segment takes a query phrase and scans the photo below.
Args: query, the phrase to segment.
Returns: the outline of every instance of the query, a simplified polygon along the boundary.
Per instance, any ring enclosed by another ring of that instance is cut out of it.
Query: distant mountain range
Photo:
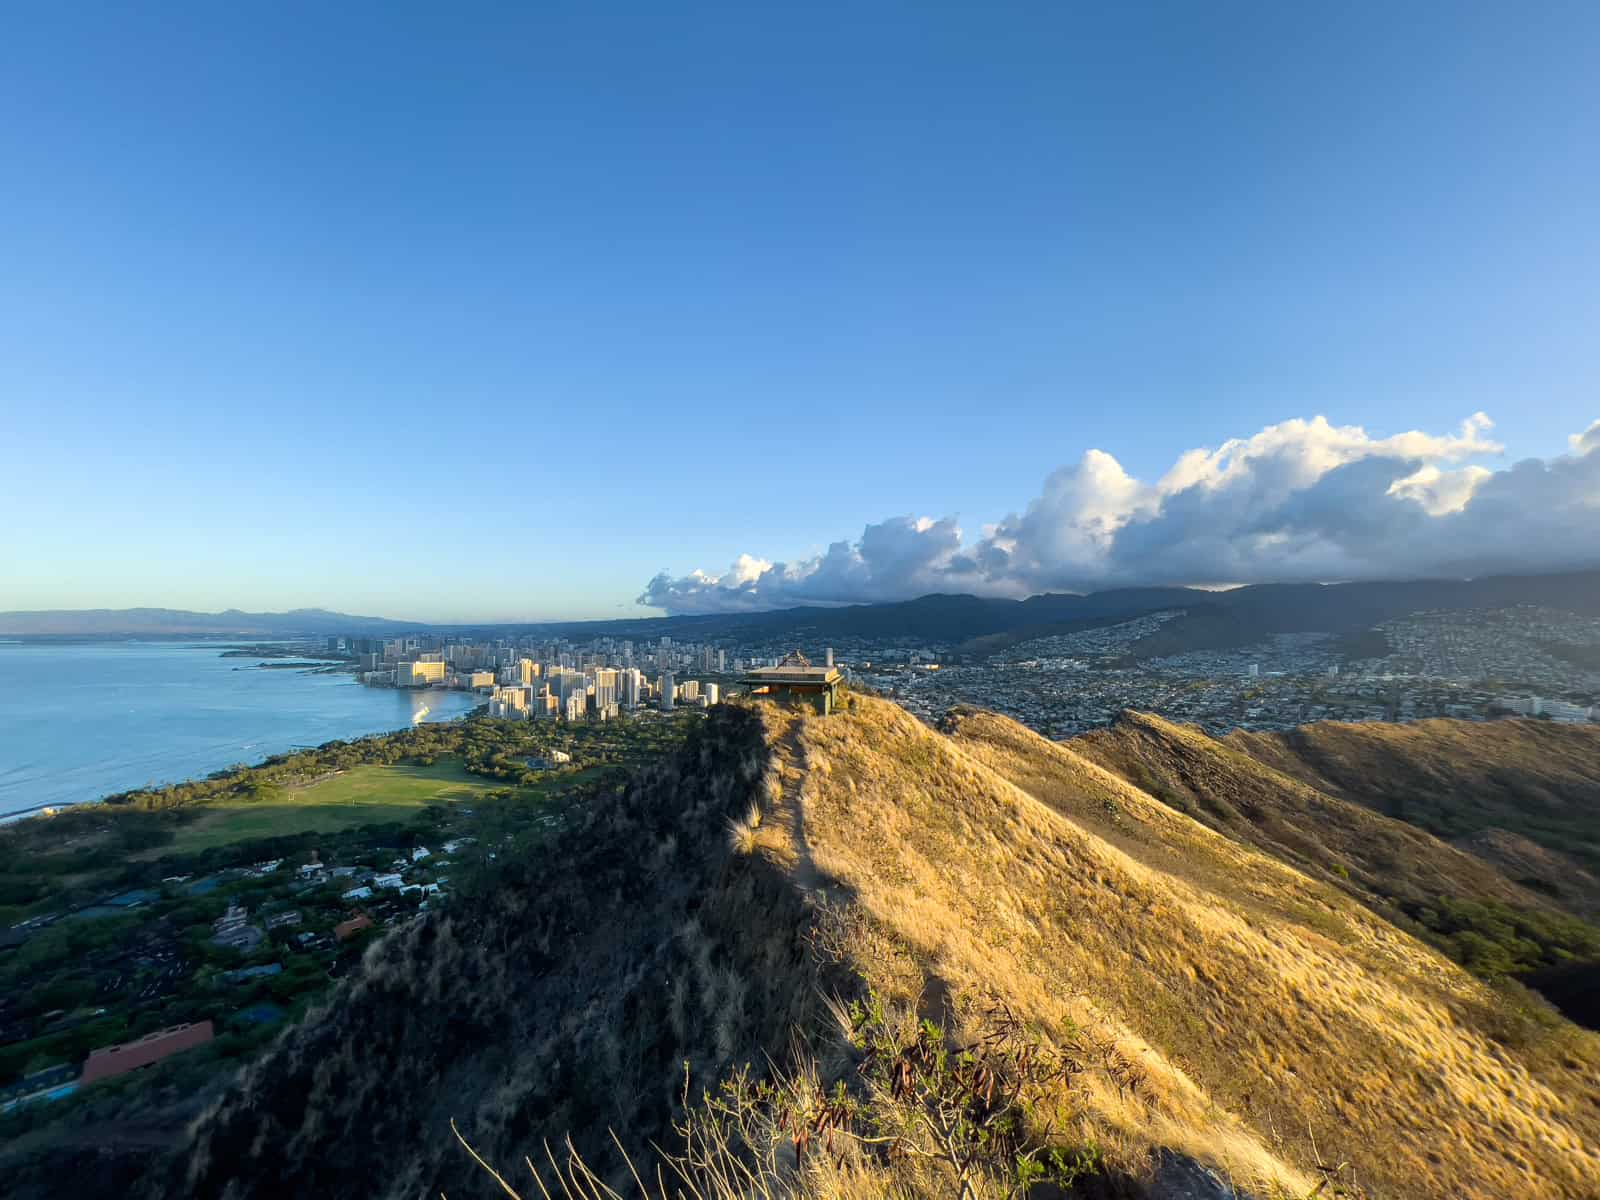
[[[0,635],[36,637],[298,636],[296,635],[397,632],[419,628],[417,624],[379,618],[355,616],[319,609],[300,609],[282,613],[250,613],[232,609],[217,614],[159,608],[119,609],[14,611],[0,612]]]
[[[1187,643],[1222,645],[1270,633],[1360,630],[1407,613],[1431,609],[1490,609],[1528,603],[1600,617],[1600,570],[1545,575],[1352,583],[1254,585],[1220,592],[1180,587],[1117,589],[1086,594],[1047,593],[1019,600],[936,594],[902,602],[834,607],[802,607],[763,612],[566,622],[442,625],[303,609],[282,613],[227,612],[212,614],[159,608],[0,612],[0,635],[39,637],[380,635],[411,631],[543,632],[562,636],[787,638],[806,643],[854,637],[963,644],[998,635],[1038,636],[1058,628],[1180,607],[1192,610]]]

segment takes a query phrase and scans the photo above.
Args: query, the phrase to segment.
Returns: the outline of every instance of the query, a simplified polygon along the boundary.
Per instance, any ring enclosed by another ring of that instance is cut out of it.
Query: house
[[[411,860],[413,863],[418,862],[430,857],[431,852],[425,847],[420,845],[413,848],[411,855]]]
[[[354,901],[368,899],[373,895],[372,887],[362,886],[350,890],[342,894],[342,899],[346,901]]]
[[[264,939],[264,933],[257,927],[247,924],[248,909],[235,904],[230,904],[224,915],[214,923],[213,943],[245,952],[252,950]]]
[[[360,913],[355,917],[336,925],[333,930],[336,940],[342,942],[366,929],[372,927],[373,921],[364,913]]]
[[[375,876],[372,882],[374,886],[381,889],[388,888],[400,888],[403,883],[402,875],[396,873],[392,873]]]
[[[114,1077],[149,1066],[179,1052],[210,1042],[214,1036],[213,1021],[205,1021],[175,1026],[149,1034],[135,1041],[99,1048],[89,1054],[79,1080],[80,1084],[88,1084],[102,1079]]]
[[[252,950],[264,940],[265,935],[258,927],[247,925],[242,925],[214,935],[211,941],[217,945],[232,948],[246,954]]]

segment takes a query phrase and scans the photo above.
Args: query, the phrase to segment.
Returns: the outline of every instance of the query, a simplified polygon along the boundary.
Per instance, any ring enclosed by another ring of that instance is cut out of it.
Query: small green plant
[[[1101,1168],[1101,1152],[1093,1145],[1070,1150],[1051,1144],[1050,1098],[1079,1066],[1073,1059],[1031,1035],[1010,1009],[997,1001],[984,1012],[978,1037],[966,1046],[953,1046],[939,1024],[893,1013],[875,993],[849,1007],[850,1044],[862,1055],[859,1070],[869,1102],[851,1107],[842,1088],[826,1112],[827,1128],[842,1127],[865,1144],[884,1147],[890,1159],[905,1156],[930,1159],[950,1171],[962,1200],[996,1192],[1012,1200],[1043,1182],[1064,1186]],[[867,1127],[860,1133],[851,1128],[852,1119]]]

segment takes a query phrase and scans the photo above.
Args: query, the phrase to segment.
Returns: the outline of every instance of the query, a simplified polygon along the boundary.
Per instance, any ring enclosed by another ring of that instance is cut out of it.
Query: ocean
[[[181,781],[298,748],[407,727],[419,721],[449,720],[471,710],[477,698],[459,692],[406,692],[360,686],[350,674],[309,674],[297,669],[259,669],[258,658],[223,658],[224,643],[116,642],[49,644],[0,641],[0,817],[39,807],[89,801],[134,787]]]

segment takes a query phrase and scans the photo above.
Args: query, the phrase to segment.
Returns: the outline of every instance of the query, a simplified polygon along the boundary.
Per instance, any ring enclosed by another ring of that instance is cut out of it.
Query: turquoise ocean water
[[[175,782],[296,748],[460,716],[474,706],[474,698],[460,693],[399,691],[363,687],[347,674],[314,675],[291,669],[258,670],[255,658],[222,658],[222,644],[146,642],[48,644],[0,642],[0,817],[40,806],[82,802],[144,784]]]

